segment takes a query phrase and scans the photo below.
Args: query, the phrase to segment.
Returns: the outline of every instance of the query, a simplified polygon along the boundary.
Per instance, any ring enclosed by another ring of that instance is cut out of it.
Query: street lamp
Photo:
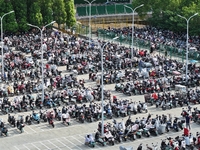
[[[2,67],[2,78],[4,78],[4,55],[3,48],[4,44],[3,37],[3,18],[7,15],[12,13],[15,11],[11,11],[7,13],[5,13],[1,18],[0,16],[1,22],[1,49],[2,53],[1,51],[2,55],[2,61],[1,59]]]
[[[52,22],[42,27],[42,30],[40,27],[30,24],[26,24],[29,26],[36,28],[40,31],[41,37],[40,36],[41,44],[41,48],[40,46],[41,50],[41,54],[42,53],[41,57],[42,67],[41,65],[42,69],[42,104],[44,100],[44,71],[43,56],[43,32],[46,27],[56,22],[54,21],[52,21]]]
[[[89,45],[90,47],[91,34],[91,4],[97,0],[93,0],[90,2],[87,0],[83,0],[89,4]]]
[[[109,41],[105,43],[101,49],[101,98],[102,112],[102,116],[101,117],[102,121],[101,125],[102,125],[101,130],[101,134],[103,137],[104,133],[104,109],[103,105],[104,97],[104,88],[103,75],[104,71],[103,64],[103,52],[105,47],[109,42]],[[111,40],[113,41],[119,38],[120,37],[116,37]]]
[[[134,16],[136,9],[140,8],[141,7],[145,5],[143,4],[142,4],[138,6],[134,9],[126,5],[123,6],[132,10],[132,42],[131,46],[132,44],[131,49],[131,60],[133,57],[133,48],[134,42],[133,44],[134,38]]]
[[[197,13],[195,13],[195,14],[191,16],[187,19],[187,18],[180,15],[177,15],[180,17],[186,20],[187,24],[187,31],[186,44],[186,85],[188,81],[187,75],[188,73],[188,47],[189,33],[189,23],[190,19],[199,14]]]

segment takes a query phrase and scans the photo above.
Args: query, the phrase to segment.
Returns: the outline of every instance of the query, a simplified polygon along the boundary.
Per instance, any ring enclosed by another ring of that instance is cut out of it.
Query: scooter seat
[[[144,130],[140,129],[137,131],[141,132]]]

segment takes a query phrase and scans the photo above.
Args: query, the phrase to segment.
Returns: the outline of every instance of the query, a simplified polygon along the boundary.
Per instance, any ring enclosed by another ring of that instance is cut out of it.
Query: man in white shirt
[[[64,113],[63,112],[62,117],[63,122],[65,122],[65,121],[67,117],[66,113]]]
[[[190,144],[190,140],[188,136],[189,135],[185,136],[185,144],[188,146],[190,146],[191,142]]]

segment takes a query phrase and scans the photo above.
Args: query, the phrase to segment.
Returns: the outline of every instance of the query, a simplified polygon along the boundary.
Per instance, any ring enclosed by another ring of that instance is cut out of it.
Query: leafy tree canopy
[[[142,4],[144,4],[144,6],[138,9],[137,10],[137,11],[141,17],[142,16],[148,12],[152,12],[152,17],[148,19],[149,24],[160,28],[169,29],[173,31],[179,32],[185,32],[186,28],[186,20],[177,16],[178,14],[188,19],[191,16],[196,13],[200,13],[200,1],[198,0],[148,0],[134,0],[133,3],[133,8],[134,8]],[[195,16],[195,17],[191,19],[189,23],[190,25],[190,33],[195,34],[199,34],[200,32],[200,28],[199,30],[198,25],[200,22],[200,18],[199,16]]]

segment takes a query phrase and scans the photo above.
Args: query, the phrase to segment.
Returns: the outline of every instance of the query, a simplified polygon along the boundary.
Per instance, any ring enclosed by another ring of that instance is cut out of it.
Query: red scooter
[[[52,117],[50,117],[49,120],[49,125],[50,125],[54,128],[55,127],[54,122]]]

